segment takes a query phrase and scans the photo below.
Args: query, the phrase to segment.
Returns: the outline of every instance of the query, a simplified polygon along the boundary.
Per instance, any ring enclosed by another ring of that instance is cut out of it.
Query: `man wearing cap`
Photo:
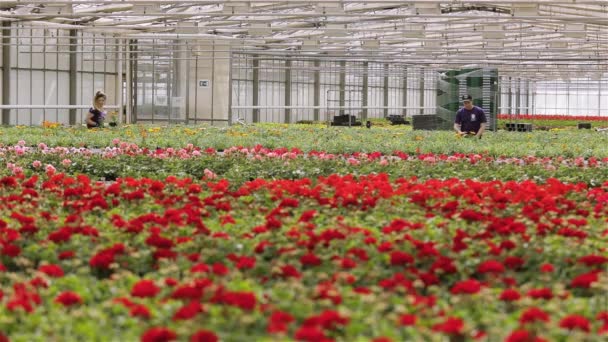
[[[480,138],[485,130],[486,117],[482,108],[472,105],[472,99],[471,95],[463,96],[463,107],[458,111],[455,119],[454,128],[458,134],[463,135],[470,133],[473,133]]]

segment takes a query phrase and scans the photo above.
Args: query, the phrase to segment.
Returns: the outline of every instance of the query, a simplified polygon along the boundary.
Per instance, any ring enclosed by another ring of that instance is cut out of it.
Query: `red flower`
[[[608,257],[597,255],[588,255],[582,257],[578,259],[578,262],[581,263],[585,264],[587,266],[600,266],[603,264],[608,263]]]
[[[71,259],[75,256],[75,252],[73,251],[65,251],[60,253],[59,253],[58,257],[60,261],[61,260]]]
[[[372,340],[372,342],[393,342],[393,340],[387,337],[377,337]]]
[[[403,326],[411,326],[415,325],[417,318],[415,315],[411,314],[404,314],[400,316],[399,321],[400,325]]]
[[[540,268],[541,272],[546,273],[550,273],[554,271],[554,266],[552,264],[548,263],[543,263]]]
[[[149,297],[155,297],[160,290],[155,284],[152,280],[141,280],[135,284],[132,288],[131,292],[131,296],[144,298]]]
[[[522,267],[524,263],[524,259],[521,258],[516,256],[511,256],[504,259],[504,265],[511,269],[516,269]]]
[[[1,262],[0,264],[0,272],[8,271],[7,270],[7,269]]]
[[[193,334],[190,338],[189,342],[216,342],[219,340],[215,333],[211,331],[205,330],[200,330]]]
[[[494,260],[487,260],[489,261],[485,261],[478,266],[477,271],[477,272],[482,274],[489,273],[501,273],[505,271],[505,269],[503,265],[499,262]]]
[[[571,283],[571,287],[590,288],[592,284],[598,281],[599,279],[597,272],[591,272],[583,274],[582,274],[573,279]]]
[[[149,310],[146,306],[139,304],[131,304],[130,307],[129,312],[132,317],[139,317],[144,319],[148,319],[151,318],[151,314]]]
[[[505,289],[501,294],[499,298],[503,301],[515,301],[520,299],[521,297],[520,293],[517,291],[513,289]]]
[[[511,333],[505,340],[505,342],[539,342],[543,341],[542,339],[535,336],[534,335],[534,334],[529,332],[525,330],[516,330]]]
[[[96,268],[105,269],[109,269],[110,265],[110,264],[114,262],[114,253],[107,251],[104,250],[96,254],[90,259],[89,264],[91,267]]]
[[[212,271],[215,275],[222,276],[226,275],[229,271],[228,267],[223,264],[218,262],[219,263],[214,263],[212,266]]]
[[[481,283],[478,281],[473,279],[469,279],[469,280],[460,281],[455,284],[454,285],[451,289],[451,293],[454,294],[473,294],[478,293],[481,289]]]
[[[256,257],[251,257],[243,256],[239,258],[238,258],[236,262],[236,267],[240,270],[247,269],[251,269],[255,267],[256,261]]]
[[[209,266],[204,263],[198,263],[190,268],[190,272],[193,273],[205,273],[209,271]]]
[[[141,342],[163,342],[172,341],[177,339],[177,335],[172,330],[162,327],[154,327],[147,330],[141,337]]]
[[[353,259],[349,258],[343,258],[341,261],[341,267],[345,269],[351,269],[356,267],[357,265],[357,264]]]
[[[589,320],[585,317],[580,315],[573,314],[565,317],[560,321],[559,326],[566,329],[573,330],[577,329],[586,332],[590,332],[590,324]]]
[[[176,279],[172,278],[166,278],[165,281],[165,285],[171,287],[175,286],[179,283],[178,282]]]
[[[457,317],[448,317],[444,322],[433,325],[432,330],[443,333],[451,335],[456,335],[461,334],[464,327],[464,323],[463,320]]]
[[[313,342],[324,341],[328,339],[324,333],[319,327],[315,326],[302,326],[295,332],[295,336],[296,340],[300,341]]]
[[[40,266],[38,270],[42,272],[51,277],[59,278],[64,276],[64,272],[60,266],[52,264],[48,264],[50,265],[44,265]]]
[[[321,264],[322,260],[314,254],[313,253],[309,253],[300,257],[300,262],[305,266],[317,266]]]
[[[414,258],[409,254],[401,251],[392,251],[390,255],[390,262],[392,266],[406,265],[414,262]]]
[[[301,274],[300,273],[294,266],[290,265],[286,265],[281,267],[281,271],[280,275],[285,278],[289,278],[292,277],[297,279],[301,278]]]
[[[174,315],[173,316],[173,321],[182,320],[187,320],[193,318],[199,313],[203,311],[203,308],[199,301],[191,301],[189,304],[185,305],[176,311]]]
[[[542,299],[549,300],[553,298],[553,294],[551,289],[547,288],[541,288],[537,289],[532,289],[528,291],[527,295],[533,298],[538,299]]]
[[[71,291],[66,291],[61,293],[55,298],[55,302],[62,304],[64,306],[70,306],[83,303],[82,302],[82,298],[76,293]]]
[[[224,292],[218,289],[218,293],[216,293],[215,300],[216,302],[238,307],[244,310],[253,310],[257,302],[255,295],[251,292],[236,292],[228,291]]]
[[[311,316],[304,321],[304,325],[313,326],[317,325],[325,329],[330,330],[335,329],[337,325],[345,325],[349,323],[349,318],[340,315],[337,311],[331,310],[326,310],[317,315]]]
[[[270,316],[267,331],[270,333],[286,333],[288,329],[288,325],[295,320],[293,316],[288,313],[281,311],[276,311]]]
[[[21,254],[21,247],[10,244],[5,244],[2,250],[2,255],[5,255],[13,258]]]
[[[550,318],[550,316],[544,311],[536,307],[531,307],[522,313],[519,320],[521,324],[529,323],[533,323],[537,321],[549,322]]]

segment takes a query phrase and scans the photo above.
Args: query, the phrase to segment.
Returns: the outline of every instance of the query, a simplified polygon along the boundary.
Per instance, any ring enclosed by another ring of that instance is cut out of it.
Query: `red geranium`
[[[478,265],[477,272],[482,274],[489,273],[494,273],[496,274],[501,273],[505,271],[503,264],[497,261],[493,260],[483,261],[479,266]]]
[[[517,291],[513,289],[505,289],[501,294],[499,298],[503,301],[515,301],[520,299],[521,297],[520,293]]]
[[[532,289],[528,291],[527,295],[533,298],[538,299],[542,299],[549,300],[553,298],[553,294],[551,289],[547,288],[541,288],[537,289]]]
[[[545,342],[545,340],[541,338],[537,337],[532,333],[526,330],[516,330],[511,333],[505,340],[505,342]]]
[[[406,265],[414,262],[414,258],[409,254],[401,251],[392,251],[390,255],[390,261],[391,265],[395,266]]]
[[[281,311],[276,311],[270,316],[267,331],[270,333],[283,333],[287,332],[288,326],[291,323],[295,320],[293,316],[288,313]]]
[[[451,335],[457,335],[461,334],[464,328],[464,321],[457,317],[448,317],[444,322],[433,325],[432,330],[443,333]]]
[[[599,279],[598,273],[594,271],[588,273],[582,274],[578,276],[571,281],[571,287],[590,288],[592,284],[598,281]]]
[[[322,260],[314,254],[313,253],[309,253],[300,257],[300,262],[305,266],[317,266],[321,264]]]
[[[154,297],[160,292],[160,288],[155,285],[154,281],[150,280],[140,280],[132,287],[131,296],[144,298],[149,297]]]
[[[71,291],[66,291],[61,293],[55,298],[55,302],[62,304],[64,306],[70,306],[83,303],[82,302],[82,298],[76,293]]]
[[[545,273],[549,273],[553,272],[555,268],[554,267],[552,264],[548,263],[543,263],[540,268],[541,272]]]
[[[50,277],[54,277],[57,278],[62,277],[64,276],[64,272],[60,266],[52,264],[48,264],[50,265],[44,265],[40,266],[38,270],[44,273]]]
[[[205,330],[200,330],[193,334],[190,338],[189,342],[216,342],[219,340],[216,334],[211,331]]]
[[[417,318],[415,315],[411,314],[404,314],[400,316],[399,321],[400,325],[403,326],[412,326],[416,324]]]
[[[580,315],[573,314],[565,317],[559,322],[559,326],[566,329],[573,330],[580,330],[586,332],[590,332],[590,324],[589,320],[585,317]]]
[[[550,318],[549,314],[548,314],[544,311],[536,307],[532,307],[530,308],[529,308],[520,315],[520,320],[519,318],[520,323],[524,324],[527,323],[533,323],[537,321],[548,322],[549,322]]]
[[[478,293],[481,289],[481,283],[478,281],[473,279],[469,279],[469,280],[460,281],[455,284],[454,285],[450,290],[452,294],[473,294]]]
[[[177,310],[173,316],[173,321],[182,320],[186,320],[194,318],[198,313],[203,312],[203,306],[198,301],[194,300],[188,304],[184,305],[184,306]]]
[[[141,342],[165,342],[172,341],[177,339],[176,333],[169,329],[162,327],[154,327],[147,330],[141,337]]]

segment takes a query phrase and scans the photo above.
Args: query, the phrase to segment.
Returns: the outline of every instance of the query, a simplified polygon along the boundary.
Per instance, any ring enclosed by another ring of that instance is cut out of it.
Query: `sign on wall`
[[[209,88],[210,86],[210,80],[206,79],[200,79],[202,80],[198,80],[198,87],[203,88]]]

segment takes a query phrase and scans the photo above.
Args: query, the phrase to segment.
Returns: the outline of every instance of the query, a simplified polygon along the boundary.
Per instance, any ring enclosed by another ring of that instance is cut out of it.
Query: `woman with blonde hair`
[[[106,99],[106,95],[101,91],[97,91],[94,98],[93,105],[89,110],[86,121],[87,127],[88,129],[95,128],[99,128],[103,127],[103,123],[107,114],[104,108]]]

